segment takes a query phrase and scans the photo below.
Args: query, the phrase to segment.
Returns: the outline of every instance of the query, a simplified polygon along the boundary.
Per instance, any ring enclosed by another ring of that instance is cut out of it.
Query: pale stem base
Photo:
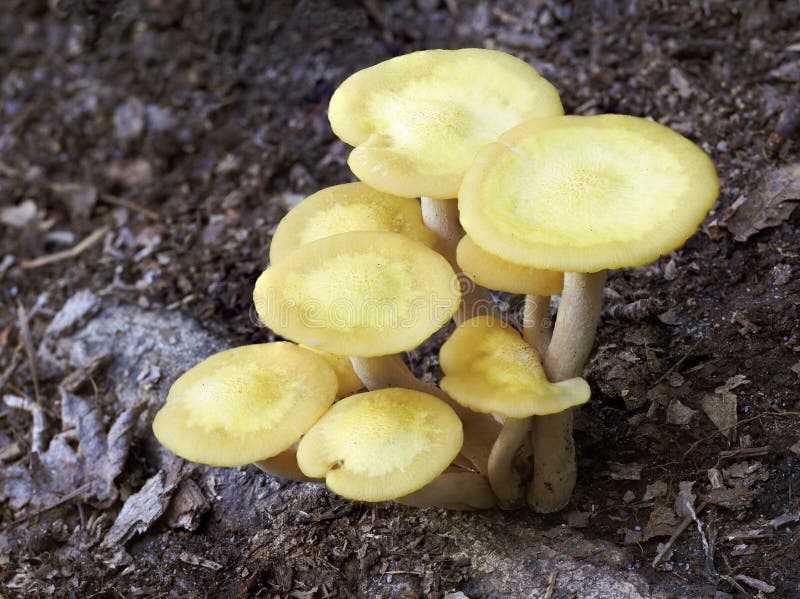
[[[552,339],[545,354],[543,364],[549,381],[556,382],[581,375],[592,349],[603,301],[606,271],[595,273],[566,273],[564,287]],[[532,440],[534,459],[534,471],[533,480],[528,492],[528,504],[539,513],[548,513],[562,510],[569,501],[576,479],[575,449],[572,434],[573,413],[571,409],[560,413],[546,416],[537,416],[533,418]]]
[[[290,447],[290,448],[275,456],[253,463],[260,469],[265,472],[279,477],[285,479],[300,482],[307,482],[324,483],[322,479],[311,478],[305,475],[300,469],[297,463],[296,453],[297,449],[297,442]]]
[[[396,502],[406,505],[419,507],[430,506],[458,510],[472,510],[491,509],[496,503],[496,499],[485,476],[477,473],[465,472],[454,472],[446,471],[420,490],[395,500]]]
[[[525,487],[530,477],[532,465],[532,452],[531,441],[532,417],[518,419],[510,418],[505,420],[499,436],[492,449],[489,459],[489,481],[498,499],[499,506],[504,509],[513,509],[523,504],[525,500]],[[550,297],[527,295],[525,301],[523,316],[523,338],[542,356],[550,340]]]

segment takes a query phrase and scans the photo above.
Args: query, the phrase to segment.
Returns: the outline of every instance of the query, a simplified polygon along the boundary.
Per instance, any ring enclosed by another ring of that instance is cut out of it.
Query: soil
[[[55,333],[50,320],[78,291],[89,290],[105,304],[186,315],[226,346],[275,339],[253,316],[250,292],[266,263],[272,231],[290,206],[321,187],[353,179],[345,163],[349,149],[331,133],[325,112],[331,93],[348,74],[395,55],[426,48],[491,47],[528,60],[559,89],[568,114],[622,113],[652,118],[686,135],[710,153],[720,173],[721,195],[716,209],[684,248],[648,267],[612,273],[594,354],[586,372],[594,398],[576,417],[579,481],[567,511],[544,517],[521,512],[458,516],[458,526],[520,525],[543,531],[575,528],[584,539],[624,552],[627,569],[650,583],[651,596],[800,597],[800,212],[791,201],[800,198],[800,5],[793,1],[507,1],[217,2],[3,1],[0,13],[0,210],[32,202],[32,214],[3,213],[0,241],[0,391],[25,399],[40,397],[49,423],[58,423],[65,399],[58,389],[70,368],[40,359]],[[470,597],[491,595],[469,550],[457,555],[444,523],[435,528],[436,511],[352,503],[312,487],[280,483],[249,468],[220,475],[166,464],[143,427],[129,438],[130,450],[109,480],[119,496],[53,491],[54,509],[41,496],[15,503],[9,480],[38,469],[31,452],[31,415],[0,404],[3,479],[0,483],[0,594],[11,596],[216,596],[437,596],[459,591]],[[102,556],[98,544],[126,501],[159,471],[184,473],[171,487],[191,496],[190,479],[212,509],[187,528],[162,521],[123,543],[125,556]],[[119,397],[115,379],[125,374],[99,362],[74,391],[92,399],[105,428],[134,404]],[[684,518],[689,480],[697,517],[654,568],[653,557]],[[409,356],[418,376],[438,378],[435,340]],[[89,237],[95,241],[82,252],[40,266],[35,260],[69,248]],[[263,535],[287,539],[280,555],[257,550]],[[286,488],[315,509],[310,513],[282,498]],[[214,475],[242,490],[214,493]],[[504,309],[520,310],[520,297],[503,296]],[[250,512],[243,497],[263,502]],[[554,597],[574,596],[556,584]],[[385,584],[395,571],[402,584]]]

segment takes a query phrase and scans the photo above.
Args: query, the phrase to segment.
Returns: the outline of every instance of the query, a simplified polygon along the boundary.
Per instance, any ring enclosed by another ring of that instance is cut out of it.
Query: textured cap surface
[[[515,263],[564,272],[584,272],[643,265],[681,246],[696,230],[718,197],[718,180],[712,161],[697,145],[668,128],[645,119],[619,115],[571,116],[532,120],[509,131],[481,151],[465,177],[459,195],[461,222],[471,239],[482,248]]]
[[[190,461],[219,466],[239,466],[279,454],[292,445],[332,404],[337,392],[337,379],[333,370],[324,359],[312,352],[287,342],[276,342],[234,348],[211,356],[179,377],[171,387],[165,404],[155,417],[153,431],[160,442],[176,454]]]
[[[480,147],[494,140],[504,131],[531,118],[563,114],[563,110],[557,90],[525,62],[503,52],[481,49],[425,50],[397,57],[355,73],[341,84],[332,97],[329,108],[329,118],[334,132],[346,143],[356,146],[349,158],[349,165],[359,179],[380,190],[408,197],[425,196],[440,199],[455,198],[463,175]]]
[[[362,183],[348,183],[323,189],[307,197],[290,211],[280,222],[272,239],[270,249],[270,263],[275,264],[301,246],[316,240],[342,233],[357,231],[383,231],[399,233],[431,247],[435,244],[436,236],[423,224],[421,208],[418,202],[410,198],[396,196],[378,191]]]
[[[370,357],[391,354],[413,349],[449,321],[458,308],[460,293],[456,276],[446,259],[426,246],[395,233],[353,232],[328,237],[302,246],[278,264],[270,267],[257,280],[254,293],[255,307],[262,322],[279,334],[301,344],[341,355]]]
[[[443,345],[440,351],[440,365],[445,374],[439,385],[456,401],[473,411],[498,414],[515,418],[556,413],[588,401],[590,397],[590,387],[583,378],[574,378],[556,383],[548,383],[537,352],[523,340],[511,326],[491,316],[479,316],[464,322]]]
[[[460,451],[463,440],[462,424],[454,411],[441,400],[429,394],[406,389],[391,388],[351,396],[336,403],[301,440],[297,454],[298,465],[307,476],[325,478],[329,489],[345,497],[366,501],[383,501],[403,496],[422,488],[444,471]]]

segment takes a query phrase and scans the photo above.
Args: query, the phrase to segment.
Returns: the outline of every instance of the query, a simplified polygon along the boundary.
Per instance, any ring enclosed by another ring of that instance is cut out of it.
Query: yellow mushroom
[[[497,255],[485,251],[468,236],[464,236],[459,243],[457,249],[457,259],[459,267],[472,279],[478,284],[491,289],[513,293],[547,296],[559,294],[563,288],[563,272],[548,270],[543,270],[510,262]]]
[[[396,195],[422,198],[422,212],[425,223],[439,238],[438,250],[456,267],[456,245],[463,234],[459,221],[457,205],[454,201],[465,172],[480,148],[495,139],[504,131],[529,119],[564,114],[557,90],[525,62],[505,53],[484,49],[468,48],[456,50],[427,50],[396,57],[356,73],[343,82],[330,100],[329,117],[334,132],[345,142],[355,146],[347,162],[358,178],[375,188]],[[457,324],[492,306],[490,295],[484,289],[474,288],[464,294],[462,307],[456,316]]]
[[[419,203],[411,199],[380,192],[362,183],[348,183],[327,188],[310,195],[297,205],[281,220],[272,239],[270,249],[270,261],[274,266],[299,247],[316,240],[342,233],[357,231],[382,231],[399,233],[433,248],[436,241],[435,235],[424,225]]]
[[[577,377],[556,383],[548,382],[537,352],[508,324],[491,316],[478,316],[463,323],[441,347],[439,358],[444,375],[440,384],[443,390],[462,405],[477,412],[497,414],[513,418],[556,413],[588,401],[591,389],[585,380]]]
[[[484,250],[521,265],[567,273],[553,337],[543,358],[549,380],[559,381],[580,375],[592,346],[601,307],[606,269],[643,265],[679,247],[695,232],[718,195],[718,182],[713,163],[700,148],[674,131],[646,119],[617,115],[581,117],[571,116],[531,120],[510,130],[480,152],[464,178],[459,195],[460,218],[469,237]],[[576,477],[571,410],[559,414],[533,418],[534,477],[527,501],[541,512],[557,511],[567,504]]]
[[[444,258],[425,246],[396,233],[352,232],[324,238],[300,247],[283,260],[264,271],[257,281],[254,293],[255,306],[261,321],[280,335],[307,346],[341,355],[356,356],[380,356],[414,349],[446,323],[457,309],[460,295],[453,270]]]
[[[413,197],[423,196],[438,199],[455,199],[464,173],[481,147],[495,140],[504,131],[529,119],[563,114],[558,92],[527,63],[508,54],[492,50],[468,48],[456,50],[427,50],[396,57],[353,74],[339,86],[330,101],[329,118],[334,132],[345,142],[356,147],[349,157],[349,165],[358,178],[373,187],[392,194]]]
[[[482,249],[466,234],[457,246],[457,260],[464,273],[481,286],[506,292],[526,294],[523,316],[523,331],[525,341],[542,356],[546,350],[551,336],[550,296],[562,293],[564,276],[562,272],[534,268],[513,263]],[[527,478],[527,472],[518,472],[519,466],[531,464],[530,460],[519,460],[517,456],[530,454],[530,433],[532,424],[531,417],[521,418],[507,418],[493,446],[487,463],[489,479],[501,506],[506,510],[518,507],[523,498],[523,486]]]
[[[389,500],[413,493],[432,481],[447,468],[459,452],[463,438],[461,422],[452,409],[439,399],[428,394],[405,389],[385,389],[351,396],[336,403],[305,435],[299,444],[297,454],[298,465],[307,476],[324,479],[333,492],[348,498],[373,502]]]
[[[153,430],[157,439],[170,450],[187,460],[217,466],[239,466],[276,456],[291,447],[333,403],[337,390],[337,379],[333,370],[324,359],[287,341],[239,347],[214,354],[179,377],[171,387],[166,402],[154,419]]]

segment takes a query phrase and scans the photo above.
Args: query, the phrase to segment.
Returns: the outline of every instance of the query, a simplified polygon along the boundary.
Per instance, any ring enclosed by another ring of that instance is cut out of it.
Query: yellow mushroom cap
[[[348,163],[357,177],[371,186],[386,192],[408,197],[425,196],[438,199],[455,198],[464,173],[481,147],[494,140],[504,131],[529,119],[564,114],[557,90],[524,61],[499,51],[472,48],[456,50],[427,50],[396,57],[358,72],[346,79],[331,97],[328,116],[334,131],[345,143],[355,146]]]
[[[458,308],[460,297],[457,277],[444,257],[422,244],[395,233],[351,232],[324,238],[300,247],[285,259],[267,269],[257,280],[254,292],[255,307],[262,322],[280,335],[304,345],[341,355],[369,357],[391,354],[413,349],[449,321]]]
[[[342,233],[357,231],[388,231],[402,234],[431,247],[435,244],[436,236],[424,225],[419,203],[406,197],[400,197],[378,191],[362,183],[348,183],[327,188],[310,195],[291,210],[281,221],[273,237],[270,248],[270,262],[275,264],[300,246],[319,239]]]
[[[645,119],[622,115],[570,116],[533,120],[510,130],[480,152],[465,177],[458,197],[462,225],[474,242],[487,251],[515,263],[564,272],[584,272],[643,265],[681,246],[696,230],[718,197],[718,180],[712,160],[697,146],[671,129]]]
[[[333,368],[338,380],[338,390],[337,397],[343,397],[348,396],[364,387],[363,383],[355,371],[349,357],[345,355],[339,355],[306,346],[300,346],[314,352],[325,360]]]
[[[166,402],[154,419],[153,430],[157,439],[174,453],[190,461],[217,466],[239,466],[279,454],[295,443],[332,404],[337,393],[337,377],[325,360],[314,353],[286,341],[233,348],[213,355],[195,366],[178,378],[170,389]]]
[[[425,486],[446,469],[460,451],[463,441],[462,424],[453,410],[440,399],[422,392],[405,389],[390,388],[351,396],[338,402],[308,431],[299,444],[297,454],[298,466],[307,476],[320,478],[324,477],[329,488],[341,496],[364,501],[383,501],[407,495]]]
[[[521,293],[533,295],[555,295],[560,294],[563,288],[564,277],[562,272],[538,269],[509,262],[484,250],[470,239],[469,236],[463,236],[457,247],[457,263],[462,270],[479,285],[492,289],[514,293]]]
[[[548,383],[537,352],[509,325],[491,316],[479,316],[462,323],[442,346],[440,352],[440,365],[445,374],[440,385],[454,400],[473,411],[498,414],[514,418],[557,413],[589,401],[591,388],[583,378],[574,378],[556,383]]]

